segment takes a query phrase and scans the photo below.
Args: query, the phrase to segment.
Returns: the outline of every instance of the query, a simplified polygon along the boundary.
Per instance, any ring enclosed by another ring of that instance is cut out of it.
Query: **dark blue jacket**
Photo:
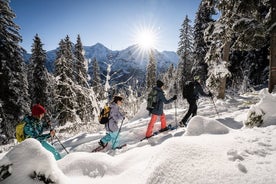
[[[155,90],[157,90],[157,104],[154,109],[153,109],[151,113],[157,115],[162,115],[163,113],[163,104],[167,104],[172,102],[173,100],[174,102],[173,98],[172,98],[168,100],[166,99],[164,95],[164,91],[160,88],[158,87],[154,87]]]

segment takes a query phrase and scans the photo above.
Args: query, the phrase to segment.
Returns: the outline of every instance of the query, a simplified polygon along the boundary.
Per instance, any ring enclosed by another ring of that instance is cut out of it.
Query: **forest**
[[[101,61],[93,60],[92,74],[88,74],[87,59],[84,55],[81,34],[77,38],[76,43],[71,42],[69,35],[60,40],[54,63],[54,71],[50,72],[45,68],[46,52],[43,48],[43,44],[38,33],[34,36],[30,59],[26,62],[23,57],[25,50],[19,45],[23,38],[19,33],[20,25],[16,25],[14,21],[15,15],[7,0],[0,0],[0,119],[0,144],[5,144],[14,138],[15,127],[25,114],[29,114],[31,105],[39,103],[47,108],[47,119],[54,122],[62,131],[77,132],[82,130],[97,131],[99,125],[98,116],[103,105],[109,102],[114,94],[119,94],[125,97],[124,109],[129,117],[134,116],[140,105],[146,98],[148,91],[154,86],[157,78],[165,82],[167,95],[172,97],[175,93],[181,99],[181,90],[185,82],[198,75],[203,82],[205,88],[212,92],[217,99],[226,99],[228,94],[240,94],[257,89],[268,88],[271,93],[276,83],[276,76],[275,71],[276,63],[275,48],[276,44],[275,1],[271,0],[201,0],[193,24],[187,15],[180,26],[178,48],[177,53],[180,59],[177,66],[171,65],[164,74],[157,71],[157,63],[152,51],[150,51],[144,81],[140,82],[145,85],[137,87],[135,78],[127,79],[113,86],[109,82],[116,71],[112,70],[112,57],[107,61]],[[107,62],[105,72],[101,71],[99,67],[99,62]]]

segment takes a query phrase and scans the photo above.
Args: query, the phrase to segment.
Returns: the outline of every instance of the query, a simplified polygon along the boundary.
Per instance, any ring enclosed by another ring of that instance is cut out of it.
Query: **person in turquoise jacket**
[[[61,158],[61,156],[57,150],[47,142],[47,139],[51,137],[55,136],[55,130],[50,130],[50,133],[43,134],[44,130],[48,128],[49,126],[49,124],[45,122],[42,122],[41,120],[44,116],[46,112],[45,108],[39,104],[36,104],[32,107],[31,112],[32,110],[32,116],[26,115],[22,121],[26,122],[25,126],[24,127],[24,132],[25,138],[33,138],[38,140],[46,150],[50,151],[54,156],[56,160],[62,159]]]

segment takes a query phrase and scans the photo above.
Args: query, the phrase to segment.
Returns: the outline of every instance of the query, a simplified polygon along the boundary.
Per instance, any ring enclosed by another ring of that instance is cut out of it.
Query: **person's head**
[[[157,87],[161,88],[164,84],[161,80],[157,80],[156,84],[157,86]]]
[[[41,105],[40,104],[37,104],[33,105],[33,106],[31,110],[32,114],[32,116],[37,118],[40,119],[44,116],[46,112],[45,108]]]
[[[124,99],[120,96],[114,96],[113,101],[115,103],[119,105],[121,105],[121,104],[123,100]]]

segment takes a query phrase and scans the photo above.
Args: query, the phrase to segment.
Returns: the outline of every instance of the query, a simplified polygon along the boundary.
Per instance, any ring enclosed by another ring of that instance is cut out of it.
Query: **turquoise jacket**
[[[24,127],[24,132],[25,138],[33,138],[39,141],[45,149],[51,152],[54,156],[56,160],[58,160],[62,158],[58,151],[46,141],[47,139],[51,137],[50,133],[44,134],[43,133],[44,129],[47,129],[48,127],[47,123],[41,121],[31,116],[26,115],[22,121],[26,123]]]
[[[44,129],[48,128],[48,127],[47,123],[40,121],[40,120],[28,115],[26,115],[23,120],[26,123],[24,127],[24,134],[26,138],[34,138],[41,142],[42,141],[47,139],[50,138],[50,133],[44,134],[43,133]]]

